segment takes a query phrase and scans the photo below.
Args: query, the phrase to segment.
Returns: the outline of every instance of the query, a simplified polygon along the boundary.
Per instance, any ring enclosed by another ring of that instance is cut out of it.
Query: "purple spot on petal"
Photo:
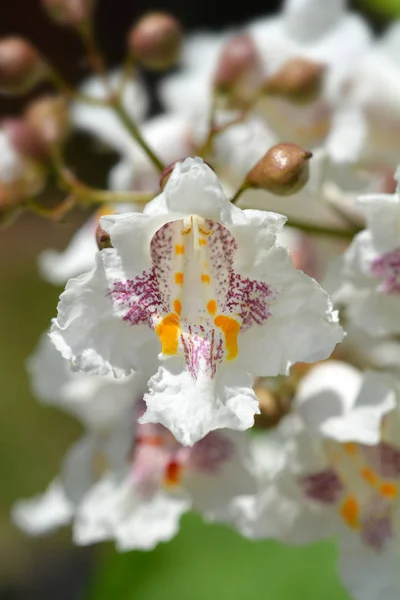
[[[383,291],[388,294],[396,294],[400,293],[400,248],[397,248],[384,254],[373,261],[371,267],[371,274],[375,277],[383,280]]]
[[[307,497],[325,504],[332,504],[337,502],[343,490],[343,486],[337,474],[331,469],[325,469],[302,478],[300,483]]]

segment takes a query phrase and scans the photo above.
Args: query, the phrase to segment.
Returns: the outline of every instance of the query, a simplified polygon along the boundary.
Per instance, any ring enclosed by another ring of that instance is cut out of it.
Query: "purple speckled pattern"
[[[275,295],[267,283],[243,277],[233,270],[234,255],[238,250],[237,242],[228,229],[222,225],[208,219],[204,224],[208,232],[206,252],[210,280],[209,284],[201,284],[199,270],[199,285],[207,285],[207,291],[217,304],[217,315],[210,315],[206,308],[206,300],[203,308],[199,307],[197,317],[190,320],[186,316],[188,312],[184,300],[179,318],[180,332],[180,352],[184,355],[188,370],[195,380],[202,371],[214,379],[218,366],[225,358],[225,339],[222,330],[214,325],[214,316],[220,315],[229,316],[239,321],[241,333],[254,325],[261,325],[270,317],[269,302]],[[144,324],[152,327],[167,315],[174,312],[174,294],[176,290],[174,279],[177,267],[175,249],[176,239],[181,243],[182,221],[174,221],[163,226],[153,236],[150,249],[152,261],[152,267],[133,279],[114,282],[110,294],[117,307],[124,313],[123,319],[133,325]],[[182,256],[183,264],[177,270],[185,269],[188,273],[193,268],[199,268],[186,253]]]
[[[377,550],[382,550],[387,542],[393,537],[392,506],[379,497],[374,497],[370,503],[361,519],[361,538],[366,545]]]
[[[396,479],[400,477],[400,448],[382,441],[381,443],[375,446],[363,446],[363,451],[369,464],[380,476],[390,479]]]
[[[216,432],[211,432],[195,444],[191,449],[189,460],[191,469],[193,470],[213,473],[217,473],[220,469],[221,465],[231,458],[235,450],[233,443],[226,437]]]
[[[372,262],[371,269],[371,273],[373,276],[383,280],[383,291],[388,294],[400,294],[400,248],[395,249],[390,251],[377,258]]]
[[[196,379],[201,371],[207,373],[211,378],[215,377],[217,366],[222,362],[224,355],[224,341],[221,331],[212,326],[209,319],[208,326],[198,325],[189,325],[187,333],[182,331],[181,340],[186,363],[191,376]]]
[[[328,468],[301,478],[300,483],[306,496],[311,499],[326,504],[333,504],[337,502],[343,490],[343,486],[339,478],[333,469]]]

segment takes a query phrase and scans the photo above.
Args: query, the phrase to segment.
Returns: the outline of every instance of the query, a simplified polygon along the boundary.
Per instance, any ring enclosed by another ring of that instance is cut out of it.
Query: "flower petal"
[[[61,526],[66,525],[71,521],[74,512],[73,505],[66,495],[63,486],[59,480],[54,480],[43,494],[28,500],[19,500],[13,505],[12,512],[13,521],[25,532],[31,535],[43,535]]]
[[[118,549],[123,551],[132,549],[149,550],[153,548],[161,541],[167,541],[176,535],[179,528],[180,516],[190,508],[190,503],[185,496],[171,496],[159,490],[152,498],[141,498],[128,476],[123,481],[119,478],[115,479],[110,476],[104,478],[92,488],[90,492],[85,498],[79,508],[74,527],[74,542],[80,545],[88,544],[108,539],[115,539]]]
[[[209,432],[217,429],[226,428],[238,430],[246,430],[254,424],[254,415],[259,413],[258,401],[251,387],[251,380],[249,376],[237,370],[234,365],[224,366],[218,371],[218,375],[214,380],[203,373],[195,380],[187,370],[182,370],[182,362],[178,359],[170,359],[149,381],[150,393],[145,396],[147,411],[139,421],[141,423],[160,423],[167,427],[174,435],[178,441],[184,445],[192,445],[203,437]]]

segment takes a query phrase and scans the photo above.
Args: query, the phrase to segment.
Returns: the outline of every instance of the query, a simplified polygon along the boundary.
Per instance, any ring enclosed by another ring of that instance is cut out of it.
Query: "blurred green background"
[[[66,530],[40,540],[27,539],[10,523],[10,507],[15,500],[41,492],[56,473],[63,455],[71,443],[80,436],[80,427],[74,420],[50,407],[43,407],[32,397],[24,365],[26,358],[34,349],[40,334],[47,328],[50,318],[55,315],[59,290],[40,280],[36,268],[37,254],[46,247],[63,248],[86,215],[79,213],[69,217],[66,223],[55,225],[28,214],[0,234],[0,394],[0,600],[157,600],[173,598],[177,600],[258,600],[262,598],[285,600],[304,598],[308,600],[347,600],[347,596],[338,580],[335,570],[335,548],[327,543],[305,548],[285,548],[275,542],[249,542],[224,527],[206,525],[194,514],[184,517],[180,534],[170,544],[161,544],[154,552],[117,554],[110,543],[95,548],[74,548],[70,541],[70,531]],[[32,30],[34,41],[38,21],[18,12],[18,5],[29,7],[26,0],[0,5],[1,34]],[[352,6],[362,9],[378,29],[400,14],[400,0],[358,0]],[[68,33],[46,35],[41,29],[43,45],[54,43],[60,64],[67,65],[72,74],[80,56],[76,44],[66,53],[64,46]],[[185,1],[150,3],[145,0],[134,9],[142,11],[148,6],[163,8],[173,7],[184,22],[189,9]],[[194,3],[198,11],[192,26],[210,24],[199,8],[200,3]],[[0,106],[0,111],[17,111],[18,104],[7,98]],[[113,32],[105,41],[110,45],[118,33],[117,19],[110,27]],[[98,184],[97,170],[88,174],[88,180]],[[116,10],[129,2],[111,3]],[[121,11],[119,22],[122,28],[126,13]],[[107,0],[99,0],[101,7],[110,6]],[[271,2],[267,9],[273,10],[278,2]],[[82,151],[79,146],[75,155],[76,161]],[[36,9],[39,0],[28,4]]]

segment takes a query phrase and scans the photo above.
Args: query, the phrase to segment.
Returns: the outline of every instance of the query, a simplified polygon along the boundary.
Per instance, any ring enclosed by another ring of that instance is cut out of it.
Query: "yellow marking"
[[[181,465],[175,461],[171,461],[168,465],[166,469],[164,477],[164,481],[165,485],[170,486],[175,486],[179,485],[180,481],[181,481],[182,469]]]
[[[198,230],[201,234],[206,236],[210,236],[212,232],[210,231],[212,230],[207,230],[203,229],[199,224],[198,226]]]
[[[351,456],[355,456],[357,453],[357,444],[356,444],[353,442],[348,442],[343,445],[346,453]]]
[[[380,487],[380,493],[384,496],[388,498],[392,498],[393,499],[397,497],[398,491],[396,484],[388,482],[387,483],[383,483]]]
[[[345,522],[351,527],[355,529],[359,528],[359,506],[355,497],[350,495],[345,499],[340,508],[340,513]]]
[[[176,314],[180,315],[181,313],[182,306],[180,301],[179,299],[175,299],[174,302],[174,310]]]
[[[184,276],[183,272],[176,272],[175,275],[175,283],[183,286]]]
[[[236,320],[229,316],[219,315],[214,320],[215,325],[222,330],[225,337],[225,343],[227,351],[227,360],[231,360],[237,357],[238,351],[238,344],[237,340],[238,334],[240,330],[240,324]]]
[[[377,484],[378,479],[377,476],[371,468],[365,467],[360,472],[363,479],[368,483],[373,486]]]
[[[199,239],[199,244],[200,246],[204,246],[207,245],[207,240],[205,239],[201,239],[203,238]]]
[[[204,284],[205,283],[209,284],[210,282],[210,276],[207,274],[201,274],[201,280]]]
[[[163,318],[161,322],[156,326],[155,330],[161,342],[163,354],[172,355],[177,354],[178,348],[178,338],[180,326],[180,322],[179,317],[175,314],[171,313]]]
[[[211,299],[207,304],[207,309],[209,313],[209,314],[213,315],[216,313],[217,305],[215,300],[213,299]]]
[[[175,252],[177,255],[182,254],[184,254],[184,245],[176,244],[175,247]]]

